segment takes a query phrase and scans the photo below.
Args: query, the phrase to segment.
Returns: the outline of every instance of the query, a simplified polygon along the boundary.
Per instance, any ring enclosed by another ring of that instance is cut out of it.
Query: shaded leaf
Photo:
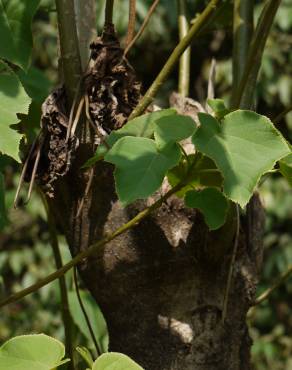
[[[250,111],[239,110],[226,115],[223,119],[221,124],[213,117],[207,114],[199,113],[199,117],[201,124],[193,136],[193,142],[197,149],[212,159],[223,174],[224,180],[224,193],[233,201],[239,203],[242,207],[246,205],[252,194],[261,176],[268,171],[272,169],[276,161],[290,153],[289,147],[285,140],[269,119],[254,112]]]
[[[9,61],[19,66],[24,69],[27,69],[30,59],[32,44],[31,23],[34,15],[39,4],[40,0],[0,0],[0,57]]]
[[[154,135],[158,148],[162,148],[169,144],[181,141],[191,136],[194,132],[196,128],[196,124],[191,117],[182,115],[170,115],[172,116],[164,117],[160,118],[154,122]]]
[[[49,94],[52,87],[51,83],[44,73],[40,70],[34,67],[30,67],[27,72],[20,69],[16,72],[24,88],[27,93],[35,102],[42,103]]]
[[[10,127],[12,125],[18,123],[17,113],[22,113],[27,114],[30,102],[31,101],[17,77],[14,73],[7,71],[5,73],[0,75],[0,153],[6,154],[19,161],[18,149],[21,135]]]
[[[181,155],[179,147],[175,144],[159,151],[154,141],[147,138],[138,138],[129,136],[119,140],[105,156],[105,161],[115,164],[116,167],[115,172],[116,190],[121,202],[126,205],[138,199],[145,199],[156,191],[161,185],[166,172],[173,167],[179,162]]]
[[[77,346],[76,349],[76,350],[84,360],[87,364],[88,366],[92,367],[93,363],[93,360],[90,351],[85,347],[81,346]]]
[[[93,370],[142,370],[144,369],[126,355],[120,353],[110,352],[111,353],[104,354],[99,357],[94,363],[92,369]]]
[[[102,352],[108,352],[108,345],[109,341],[107,327],[104,317],[99,307],[95,301],[92,297],[89,292],[80,289],[80,295],[87,314],[93,330],[95,337],[100,348]],[[75,291],[70,291],[68,294],[70,312],[74,322],[77,326],[83,335],[91,342],[93,341],[91,336],[85,319],[81,308]]]
[[[36,335],[25,335],[16,337],[9,340],[2,345],[0,349],[0,369],[19,370],[50,370],[59,366],[65,362],[67,362],[67,360],[62,361],[65,354],[65,349],[63,344],[57,340],[44,334],[38,334]]]
[[[198,192],[194,190],[186,193],[185,199],[185,203],[187,207],[199,209],[202,213],[204,217],[205,221],[211,231],[219,228],[224,225],[226,219],[228,207],[228,202],[223,193],[215,188],[206,188]]]
[[[199,153],[188,155],[188,162],[184,157],[177,166],[172,169],[167,173],[167,177],[170,184],[173,187],[182,181],[185,181],[187,172],[190,165],[192,170],[188,177],[188,185],[184,187],[179,191],[175,194],[179,197],[184,197],[187,191],[191,190],[195,187],[196,188],[211,187],[217,187],[221,188],[223,180],[221,173],[218,169],[213,161],[209,158]]]

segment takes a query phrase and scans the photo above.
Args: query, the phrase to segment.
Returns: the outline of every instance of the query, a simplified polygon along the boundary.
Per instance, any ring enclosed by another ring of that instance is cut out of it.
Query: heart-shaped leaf
[[[206,188],[200,191],[191,191],[187,192],[185,198],[185,205],[191,208],[195,208],[200,210],[204,216],[205,221],[211,231],[219,228],[224,225],[226,219],[228,207],[228,202],[222,192],[215,188]]]
[[[93,370],[142,370],[144,369],[126,355],[119,353],[112,352],[110,353],[104,354],[99,357],[94,363],[92,369]]]
[[[127,136],[117,141],[110,151],[105,156],[106,161],[116,165],[115,174],[116,188],[120,201],[125,205],[129,204],[137,199],[142,199],[146,198],[155,192],[161,185],[167,171],[179,162],[181,155],[179,147],[175,144],[159,151],[154,141],[147,138],[140,138]]]
[[[25,335],[16,337],[9,340],[0,347],[0,369],[19,370],[50,370],[56,368],[68,360],[62,360],[65,354],[65,349],[63,344],[57,340],[44,334],[39,334],[35,335]]]
[[[274,167],[275,162],[289,154],[290,150],[286,141],[268,118],[251,111],[239,110],[226,115],[220,123],[213,116],[203,113],[199,113],[199,118],[201,125],[197,130],[193,136],[193,142],[196,149],[213,159],[217,166],[221,171],[224,178],[224,192],[226,196],[235,202],[239,203],[242,207],[246,205],[252,194],[261,176]]]

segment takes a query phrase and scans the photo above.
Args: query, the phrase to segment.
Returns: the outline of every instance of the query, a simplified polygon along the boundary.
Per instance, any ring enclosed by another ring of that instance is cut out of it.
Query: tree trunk
[[[246,322],[246,315],[254,299],[262,251],[260,236],[263,228],[263,213],[258,197],[254,196],[249,208],[247,221],[242,220],[236,257],[228,303],[226,321],[222,321],[223,301],[234,243],[236,220],[232,207],[226,225],[216,232],[209,232],[199,212],[186,208],[180,200],[174,197],[169,199],[159,210],[133,229],[109,243],[95,255],[78,266],[85,284],[101,307],[108,325],[111,351],[123,352],[131,357],[147,370],[246,370],[251,369],[250,356],[251,343]],[[85,191],[91,171],[79,169],[93,153],[92,139],[84,126],[79,137],[80,145],[70,166],[54,184],[54,197],[49,200],[50,208],[66,237],[73,256],[126,222],[138,212],[153,202],[158,194],[146,201],[140,201],[124,209],[120,205],[115,194],[112,165],[100,162],[95,166],[92,187],[86,196]],[[113,50],[112,60],[96,58],[99,67],[94,72],[101,86],[103,77],[106,85],[108,65],[119,76],[125,76],[114,65],[117,59],[117,44],[110,36],[102,41],[108,42],[109,50]],[[52,134],[50,144],[64,142],[64,113],[59,117],[63,124]],[[58,114],[54,111],[44,115],[47,124],[55,128]],[[113,86],[122,86],[125,91],[135,85],[132,75],[128,80]],[[58,158],[63,157],[58,151],[54,158],[57,162],[49,178],[54,179],[58,171]],[[106,118],[116,123],[115,111]],[[85,201],[80,215],[76,217],[81,201]],[[99,53],[100,58],[108,58],[109,53]],[[132,70],[126,62],[125,67],[131,76]],[[124,93],[114,101],[124,101]],[[126,101],[131,101],[135,88]],[[87,92],[92,91],[86,84]],[[100,51],[100,39],[97,45]],[[106,108],[110,102],[105,102]]]

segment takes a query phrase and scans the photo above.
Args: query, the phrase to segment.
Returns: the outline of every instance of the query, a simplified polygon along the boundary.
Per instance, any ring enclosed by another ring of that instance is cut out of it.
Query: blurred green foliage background
[[[50,245],[45,213],[38,195],[34,194],[29,204],[16,210],[12,208],[13,199],[19,176],[19,167],[11,160],[2,157],[0,164],[5,173],[6,201],[9,219],[0,236],[0,294],[4,295],[17,291],[35,282],[54,270],[54,262]],[[292,279],[290,279],[273,294],[270,300],[257,307],[249,320],[251,337],[254,341],[252,353],[254,365],[257,370],[292,370]],[[256,94],[258,112],[272,118],[291,104],[292,90],[292,0],[283,0],[267,44]],[[266,225],[264,239],[264,262],[258,294],[265,290],[292,262],[292,190],[283,178],[275,174],[263,182],[259,190],[266,209]],[[216,89],[216,97],[230,99],[232,74],[231,69],[232,27],[229,8],[224,13],[213,29],[208,29],[192,47],[190,97],[204,103],[206,96],[208,75],[211,59],[215,58],[217,62]],[[40,105],[52,87],[58,85],[58,48],[56,15],[54,2],[50,0],[42,0],[32,25],[34,43],[31,72],[30,93],[37,98],[27,117],[22,117],[24,123],[37,130],[39,125]],[[63,331],[60,310],[60,295],[56,281],[18,303],[3,308],[0,317],[0,343],[15,335],[37,332],[43,332],[63,340]],[[128,56],[145,88],[147,88],[162,66],[178,40],[175,0],[161,0],[146,30]],[[123,0],[115,0],[115,22],[122,46],[125,40],[127,25],[128,2]],[[157,99],[157,105],[166,106],[171,92],[177,88],[177,69],[162,89]],[[140,26],[152,2],[151,0],[137,0],[137,30]],[[290,112],[277,126],[288,139],[292,140],[292,113]],[[203,8],[205,1],[187,0],[190,21]],[[96,10],[97,18],[97,33],[102,30],[104,1],[98,1]],[[65,241],[60,237],[61,248],[64,262],[70,258]],[[86,337],[76,330],[75,343],[88,345]],[[256,1],[256,13],[258,13],[263,1]],[[72,285],[72,276],[67,274],[68,285]]]

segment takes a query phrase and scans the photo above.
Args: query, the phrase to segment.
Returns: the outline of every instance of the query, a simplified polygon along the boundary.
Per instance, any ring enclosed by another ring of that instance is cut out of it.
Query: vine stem
[[[59,285],[61,300],[61,309],[65,335],[65,346],[66,352],[69,357],[71,361],[68,365],[70,370],[74,370],[74,358],[73,354],[74,350],[72,334],[72,321],[70,312],[69,307],[67,286],[66,283],[65,276],[59,276]],[[45,210],[46,210],[48,227],[49,230],[50,242],[53,252],[56,268],[59,269],[63,267],[63,265],[57,234],[55,223],[50,211],[46,200],[44,195],[39,191]]]
[[[275,125],[276,124],[280,123],[280,122],[285,116],[287,114],[292,111],[292,105],[289,106],[275,117],[275,118],[272,119],[272,123],[273,121]]]
[[[227,314],[229,295],[231,287],[232,280],[235,262],[236,257],[238,248],[240,225],[239,205],[236,205],[236,229],[235,236],[232,253],[231,259],[229,267],[227,282],[223,300],[222,319],[222,323],[224,324]]]
[[[211,19],[220,4],[221,4],[222,0],[211,0],[208,5],[203,12],[199,15],[187,34],[178,44],[174,50],[169,57],[167,61],[158,75],[140,102],[130,115],[129,120],[130,120],[142,114],[145,110],[152,102],[157,93],[161,86],[165,81],[174,68],[183,53],[191,43],[195,37],[199,35],[201,31]]]
[[[113,14],[114,0],[106,0],[105,13],[105,25],[112,24],[113,22]]]
[[[189,46],[182,55],[180,59],[179,66],[179,78],[178,89],[179,93],[182,97],[186,97],[189,95],[190,73],[190,64],[191,50]],[[179,39],[182,40],[186,36],[189,30],[189,23],[188,25],[186,6],[185,0],[177,0],[178,13],[178,17]]]
[[[141,26],[139,30],[132,40],[126,47],[124,52],[124,56],[126,56],[129,51],[136,42],[140,37],[144,31],[148,24],[152,15],[156,8],[159,2],[159,0],[155,0],[151,6]]]
[[[160,207],[167,199],[178,191],[185,186],[185,182],[181,182],[170,190],[162,197],[149,207],[140,212],[133,218],[130,221],[118,228],[111,234],[105,237],[99,241],[93,244],[87,249],[83,251],[78,254],[71,260],[60,268],[55,271],[44,278],[40,280],[36,283],[0,301],[0,308],[8,304],[15,302],[36,291],[46,285],[62,276],[73,267],[77,265],[87,258],[97,253],[103,247],[108,243],[127,231],[135,227],[144,219],[149,215]]]
[[[96,350],[97,356],[98,358],[101,354],[101,352],[98,345],[91,323],[83,303],[82,300],[80,293],[78,283],[77,268],[78,267],[74,266],[73,271],[73,275],[75,288],[78,301],[84,317],[91,336],[91,338],[94,344]]]
[[[270,287],[257,298],[254,303],[254,306],[261,304],[261,303],[269,298],[273,292],[289,278],[292,274],[292,265],[290,265],[287,270],[283,273],[281,275],[271,287]]]

